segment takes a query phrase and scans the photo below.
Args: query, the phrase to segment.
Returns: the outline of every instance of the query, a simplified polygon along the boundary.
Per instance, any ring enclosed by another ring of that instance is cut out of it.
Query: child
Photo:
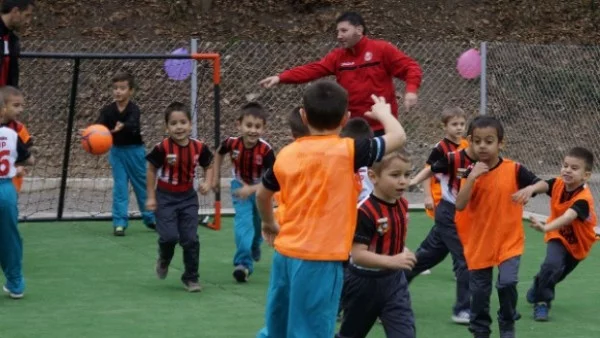
[[[352,138],[356,140],[373,138],[374,134],[366,119],[356,117],[348,120],[348,121],[341,131],[340,136]],[[369,197],[373,189],[373,185],[368,176],[368,167],[359,168],[358,173],[361,179],[362,187],[361,191],[359,195],[358,203]]]
[[[238,128],[242,137],[229,137],[219,146],[215,160],[215,177],[213,184],[216,188],[220,183],[219,174],[223,156],[229,153],[233,164],[234,178],[231,183],[232,200],[235,212],[234,225],[236,251],[233,261],[234,268],[233,275],[237,282],[247,282],[249,277],[253,272],[253,261],[259,262],[261,255],[260,247],[262,240],[260,229],[260,218],[255,203],[255,194],[258,188],[263,173],[272,166],[275,160],[275,156],[271,147],[267,142],[260,138],[264,131],[266,119],[263,107],[254,101],[242,107],[238,120]]]
[[[5,122],[6,126],[14,130],[18,135],[22,143],[29,149],[32,147],[32,139],[27,129],[23,123],[17,120],[17,119],[24,109],[24,97],[22,92],[17,88],[10,86],[4,86],[1,91],[4,98],[4,103],[6,111],[5,114]],[[22,188],[23,178],[26,174],[25,166],[18,165],[16,175],[12,178],[18,194]]]
[[[440,184],[440,180],[433,176],[430,168],[433,164],[444,157],[447,153],[466,148],[468,143],[464,136],[466,124],[466,114],[460,107],[451,107],[443,110],[441,116],[441,121],[445,136],[440,142],[438,142],[430,154],[426,162],[426,167],[421,170],[411,181],[411,185],[415,185],[424,182],[423,186],[425,195],[424,204],[426,213],[429,217],[434,218],[435,212],[435,208],[442,199],[442,189]]]
[[[288,117],[288,124],[290,128],[292,136],[294,140],[298,139],[298,138],[310,135],[310,132],[307,127],[302,120],[301,114],[300,113],[301,107],[295,107]]]
[[[181,279],[189,293],[201,291],[201,287],[198,280],[199,252],[199,241],[197,233],[199,204],[197,194],[193,187],[195,169],[199,164],[204,170],[205,180],[199,187],[200,193],[204,195],[208,193],[212,184],[213,170],[212,165],[213,155],[206,145],[199,141],[189,137],[191,130],[191,118],[190,113],[182,103],[175,102],[166,107],[165,120],[169,137],[157,144],[146,157],[148,161],[147,184],[148,197],[146,205],[147,209],[156,211],[159,252],[156,268],[157,278],[166,279],[169,265],[173,257],[175,247],[178,241],[183,250],[183,258],[185,269]]]
[[[456,197],[460,187],[460,181],[463,173],[474,161],[476,155],[472,146],[463,149],[459,144],[460,150],[455,150],[443,153],[453,145],[444,139],[437,145],[444,144],[439,150],[434,149],[428,161],[429,165],[411,180],[411,185],[418,184],[421,180],[434,172],[440,184],[442,197],[435,209],[435,222],[429,233],[416,251],[417,263],[413,269],[406,274],[409,282],[422,272],[431,269],[444,260],[449,253],[452,257],[456,283],[456,300],[453,307],[451,320],[458,324],[468,324],[470,319],[470,306],[469,275],[464,255],[461,230],[458,225],[455,205]],[[454,119],[450,118],[446,124],[447,136],[451,134],[456,136],[464,134],[464,127],[460,121],[464,121],[462,110],[445,110],[446,118],[453,112],[459,114]],[[470,136],[471,125],[466,136]]]
[[[492,288],[493,267],[497,266],[499,271],[496,285],[500,306],[498,317],[501,338],[515,338],[515,321],[520,318],[516,308],[517,298],[518,267],[524,248],[524,232],[522,219],[523,205],[510,200],[512,196],[520,189],[536,183],[540,179],[518,163],[500,157],[499,152],[503,145],[504,131],[502,124],[496,118],[489,116],[480,116],[472,122],[472,133],[469,141],[476,154],[478,161],[464,180],[456,199],[456,209],[464,212],[467,221],[469,234],[464,247],[465,256],[470,274],[471,312],[469,331],[477,338],[490,337],[491,332],[490,299]],[[523,194],[532,193],[529,189]]]
[[[345,311],[338,337],[366,337],[378,317],[381,318],[387,337],[399,337],[412,338],[416,336],[414,319],[407,282],[403,269],[411,270],[416,261],[415,255],[405,247],[408,218],[408,201],[401,196],[408,187],[411,165],[407,155],[401,151],[386,155],[380,163],[375,163],[369,171],[369,177],[374,183],[374,190],[359,206],[357,226],[347,275],[344,280],[344,288],[346,292],[344,296]]]
[[[533,285],[527,293],[527,300],[534,305],[534,321],[548,321],[548,313],[551,303],[554,298],[556,285],[572,272],[579,263],[587,257],[595,240],[594,228],[597,220],[594,205],[594,200],[589,187],[586,183],[591,176],[593,165],[593,154],[585,148],[575,147],[566,154],[561,171],[561,176],[545,181],[541,181],[525,189],[532,189],[534,194],[546,192],[551,198],[550,205],[551,213],[545,225],[532,217],[530,226],[539,231],[545,233],[544,239],[547,244],[547,250],[545,259],[538,273],[535,277]],[[524,192],[525,196],[532,194]]]
[[[155,221],[153,213],[145,209],[147,193],[146,188],[146,178],[145,149],[141,134],[140,115],[140,109],[134,102],[130,101],[135,85],[133,76],[119,71],[112,79],[112,89],[114,102],[104,107],[101,111],[96,123],[107,127],[113,135],[113,146],[110,151],[109,160],[112,168],[113,180],[113,204],[112,208],[113,222],[113,232],[115,236],[124,236],[128,223],[129,186],[128,181],[132,184],[142,216],[144,224],[151,229],[155,229]]]
[[[320,80],[308,85],[303,96],[302,120],[308,125],[311,135],[297,140],[282,149],[272,169],[266,172],[257,194],[257,205],[261,216],[263,236],[275,249],[266,306],[266,327],[259,332],[257,337],[295,337],[332,338],[335,332],[336,317],[342,285],[343,263],[348,259],[356,225],[356,203],[360,189],[356,174],[359,168],[371,165],[385,154],[396,150],[405,143],[406,138],[403,128],[391,113],[390,105],[382,98],[373,96],[374,106],[366,115],[382,123],[386,132],[384,136],[373,139],[354,140],[338,136],[348,116],[348,93],[335,82]],[[272,206],[272,195],[280,190],[283,207],[279,216],[280,224],[275,223]]]
[[[1,164],[0,169],[0,265],[7,281],[3,289],[11,298],[18,299],[24,296],[25,283],[22,270],[23,246],[18,227],[18,205],[16,188],[12,181],[17,172],[16,162],[22,165],[33,165],[33,158],[14,130],[5,126],[6,120],[6,110],[4,106],[4,99],[0,98],[0,160]]]

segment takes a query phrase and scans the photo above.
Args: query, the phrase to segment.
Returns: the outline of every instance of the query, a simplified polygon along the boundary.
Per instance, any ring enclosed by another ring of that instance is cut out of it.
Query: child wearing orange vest
[[[336,319],[343,279],[343,262],[348,259],[356,226],[356,206],[360,185],[356,177],[357,170],[381,159],[384,155],[397,149],[405,143],[406,137],[404,130],[398,121],[391,113],[390,105],[382,98],[373,96],[374,104],[367,116],[377,120],[384,126],[386,134],[372,139],[355,140],[339,137],[340,130],[349,116],[347,92],[335,82],[320,80],[308,86],[303,95],[302,120],[309,126],[310,136],[302,137],[282,149],[278,155],[273,167],[265,173],[257,194],[257,205],[262,221],[263,236],[275,249],[267,298],[266,315],[266,325],[256,337],[293,337],[330,338],[334,336]],[[280,191],[281,204],[276,223],[273,214],[273,193]]]
[[[25,103],[22,91],[12,86],[2,87],[2,94],[4,98],[4,103],[6,108],[5,119],[5,125],[17,133],[22,143],[29,149],[32,147],[32,139],[25,125],[17,119],[24,109]],[[25,167],[18,164],[16,174],[13,178],[13,183],[18,193],[22,190],[23,178],[26,174]]]
[[[518,296],[517,287],[520,258],[524,250],[524,232],[522,218],[523,206],[515,196],[518,191],[539,181],[537,177],[519,163],[500,157],[499,153],[503,144],[504,132],[502,124],[495,117],[483,116],[473,120],[470,141],[478,160],[464,179],[456,199],[456,207],[466,219],[468,227],[468,239],[464,244],[464,252],[470,275],[469,287],[471,294],[470,317],[469,329],[475,338],[489,338],[491,333],[490,299],[492,291],[493,268],[498,267],[498,279],[496,285],[500,306],[498,313],[498,319],[501,338],[515,338],[515,321],[520,318],[516,308]],[[525,189],[522,193],[526,199],[532,195],[532,189]]]
[[[593,165],[593,154],[585,148],[574,147],[565,156],[561,170],[561,176],[545,181],[541,181],[529,188],[535,193],[547,193],[550,197],[550,216],[544,225],[534,217],[531,217],[531,226],[538,231],[545,233],[544,239],[547,244],[546,256],[532,286],[527,293],[528,302],[534,304],[534,321],[548,321],[548,312],[555,295],[555,286],[569,275],[581,261],[587,257],[596,239],[594,229],[597,220],[592,192],[586,183],[591,176]]]

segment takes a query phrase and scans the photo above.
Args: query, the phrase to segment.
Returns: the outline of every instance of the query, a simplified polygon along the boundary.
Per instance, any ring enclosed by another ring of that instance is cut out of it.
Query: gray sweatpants
[[[421,244],[415,253],[417,260],[415,267],[410,271],[405,272],[409,283],[422,272],[435,266],[440,263],[450,254],[453,260],[454,270],[456,278],[456,301],[453,307],[453,313],[457,314],[461,311],[468,310],[470,302],[469,281],[469,273],[464,255],[463,248],[456,229],[455,219],[455,205],[442,199],[436,208],[434,225],[425,239]]]
[[[469,329],[476,337],[489,337],[491,332],[490,299],[492,291],[493,267],[475,270],[470,270],[470,288],[472,300],[471,303],[471,317]],[[520,318],[516,308],[518,296],[517,290],[518,276],[518,272],[520,261],[520,256],[516,256],[501,263],[498,267],[498,278],[496,284],[500,307],[497,313],[500,331],[514,331],[514,322]]]
[[[185,268],[184,272],[181,278],[183,282],[197,282],[199,277],[199,239],[197,234],[199,205],[197,193],[194,189],[184,192],[173,192],[157,189],[156,195],[157,201],[157,208],[155,213],[156,221],[156,229],[159,236],[158,242],[159,248],[159,257],[164,263],[169,264],[173,258],[175,247],[179,242],[183,250],[183,260]]]
[[[545,259],[538,273],[534,279],[534,283],[528,294],[531,293],[533,303],[544,302],[549,304],[554,300],[555,294],[555,286],[574,270],[580,261],[576,259],[569,253],[560,240],[550,240],[547,244],[547,251]]]

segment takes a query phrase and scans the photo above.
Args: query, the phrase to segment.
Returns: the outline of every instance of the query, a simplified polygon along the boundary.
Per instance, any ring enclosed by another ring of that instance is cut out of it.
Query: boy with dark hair
[[[310,135],[308,128],[303,121],[300,113],[301,107],[295,107],[288,117],[288,123],[291,130],[292,136],[295,139],[306,136]]]
[[[348,137],[356,140],[373,138],[374,134],[368,123],[365,119],[358,117],[354,118],[350,118],[346,124],[342,129],[340,135],[342,137]],[[358,169],[358,174],[361,178],[362,188],[359,196],[358,203],[369,196],[373,189],[373,185],[368,175],[368,167],[363,167]]]
[[[156,229],[154,213],[146,210],[145,206],[147,197],[146,182],[146,175],[145,146],[141,135],[140,108],[131,99],[136,87],[133,75],[125,72],[117,72],[112,79],[112,91],[114,102],[102,108],[100,115],[95,123],[104,125],[111,131],[113,138],[113,145],[109,154],[109,161],[112,167],[113,181],[113,203],[112,207],[113,223],[113,232],[115,236],[124,236],[128,225],[129,187],[129,182],[131,182],[144,223],[150,229]]]
[[[247,282],[249,277],[253,272],[254,261],[258,262],[261,257],[261,249],[262,239],[260,229],[261,221],[255,204],[256,194],[262,176],[265,171],[273,166],[275,155],[271,145],[261,138],[264,132],[266,123],[266,115],[262,106],[254,101],[244,105],[241,109],[237,124],[241,137],[227,137],[216,151],[213,187],[216,188],[220,186],[220,168],[225,155],[230,154],[233,167],[233,179],[231,183],[231,189],[233,205],[235,211],[234,222],[234,227],[236,250],[233,260],[234,269],[233,276],[238,283]]]
[[[565,155],[559,177],[539,182],[532,186],[524,188],[533,192],[521,191],[515,197],[520,202],[527,202],[522,196],[526,196],[537,193],[547,193],[550,197],[550,215],[545,224],[531,216],[531,227],[545,234],[544,239],[547,244],[546,257],[534,279],[534,283],[527,293],[527,302],[534,304],[534,321],[548,321],[548,313],[555,296],[555,287],[569,275],[581,261],[587,257],[595,240],[594,228],[597,221],[593,196],[587,183],[592,173],[594,156],[589,150],[579,147],[574,147]]]
[[[340,295],[342,287],[343,263],[348,259],[356,225],[356,206],[360,185],[356,178],[356,172],[360,167],[370,166],[386,154],[397,149],[405,143],[406,136],[402,127],[391,113],[390,105],[381,97],[373,96],[374,105],[367,115],[383,125],[387,134],[373,139],[355,140],[338,136],[348,116],[348,94],[343,88],[331,81],[317,81],[307,87],[304,93],[302,115],[310,131],[310,136],[300,138],[282,149],[273,167],[265,173],[257,194],[257,204],[262,220],[262,229],[265,240],[275,248],[266,308],[266,327],[259,332],[257,337],[297,337],[330,338],[334,335]],[[275,222],[272,203],[273,193],[281,191],[282,206],[279,211],[279,225]]]
[[[25,125],[18,120],[19,115],[23,112],[25,103],[23,93],[18,89],[12,86],[3,86],[0,90],[4,99],[4,103],[6,111],[4,119],[6,126],[14,130],[18,135],[20,140],[29,150],[32,145],[32,139]],[[27,174],[24,166],[17,165],[17,174],[12,178],[18,194],[21,191],[23,182],[23,177]]]
[[[499,301],[498,319],[501,338],[515,338],[515,323],[520,317],[516,307],[518,298],[517,287],[520,258],[524,250],[523,205],[511,199],[518,191],[539,181],[536,176],[519,163],[500,157],[500,150],[503,145],[504,129],[499,120],[490,116],[481,116],[473,121],[470,143],[479,160],[466,175],[456,199],[456,209],[462,212],[463,221],[468,227],[468,235],[466,239],[461,236],[464,246],[464,252],[470,275],[469,289],[471,293],[470,320],[469,330],[477,338],[489,338],[491,333],[490,299],[492,291],[493,268],[498,267],[498,279],[496,285]],[[526,189],[519,200],[525,201],[532,195],[532,189]]]

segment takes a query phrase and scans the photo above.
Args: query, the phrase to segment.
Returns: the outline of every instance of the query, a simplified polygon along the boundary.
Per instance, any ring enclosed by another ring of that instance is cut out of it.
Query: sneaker
[[[3,286],[3,290],[10,298],[15,299],[20,299],[24,297],[24,293],[23,292],[19,293],[14,293],[7,289],[6,286]]]
[[[533,287],[528,290],[526,295],[526,299],[529,304],[535,304],[534,290]]]
[[[146,224],[146,227],[151,230],[156,230],[156,224],[154,223],[150,223],[152,224]]]
[[[118,226],[114,228],[114,233],[113,231],[114,236],[116,236],[120,237],[125,236],[125,228],[121,226]]]
[[[500,331],[500,338],[516,338],[514,329],[512,330]]]
[[[260,247],[256,247],[258,248],[252,248],[252,258],[255,262],[259,262],[261,258],[261,251]]]
[[[423,271],[419,274],[422,275],[429,275],[431,274],[431,270],[429,269]]]
[[[187,291],[191,293],[203,291],[201,286],[198,282],[188,281],[187,282],[183,282]]]
[[[470,320],[470,311],[466,310],[462,310],[455,314],[453,314],[451,318],[454,323],[461,324],[469,324]]]
[[[169,264],[165,263],[162,259],[159,258],[156,263],[156,273],[158,278],[162,280],[163,280],[167,277],[168,273]]]
[[[233,272],[233,276],[236,280],[236,281],[241,283],[246,282],[248,281],[249,273],[249,269],[242,265],[237,265],[239,266],[236,266]]]
[[[549,308],[547,303],[543,302],[539,302],[541,303],[536,303],[534,306],[534,320],[537,321],[548,321]]]

